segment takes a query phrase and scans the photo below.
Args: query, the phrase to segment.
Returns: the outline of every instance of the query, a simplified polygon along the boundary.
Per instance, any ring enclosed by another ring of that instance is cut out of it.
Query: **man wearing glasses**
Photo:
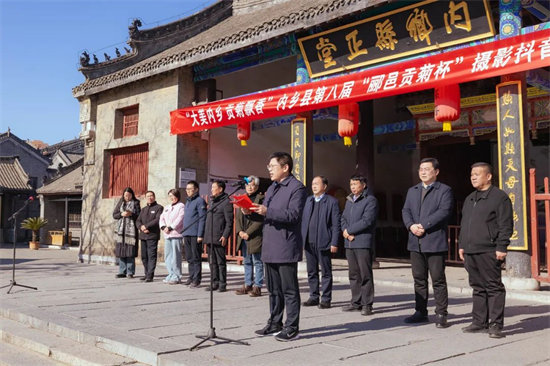
[[[270,156],[270,161],[267,167],[273,184],[267,190],[263,204],[254,204],[250,219],[258,221],[258,215],[263,216],[263,235],[262,260],[266,266],[266,277],[269,294],[270,310],[270,317],[266,326],[255,333],[263,336],[273,334],[278,341],[290,341],[298,338],[299,328],[300,297],[297,273],[298,262],[302,260],[302,248],[301,225],[302,214],[307,195],[306,188],[292,174],[293,162],[292,158],[288,153],[276,152]],[[283,312],[286,304],[287,316],[283,327]],[[243,212],[249,215],[251,212]]]
[[[202,264],[201,259],[206,216],[205,217],[206,205],[204,199],[199,196],[199,184],[195,181],[189,181],[186,187],[186,192],[188,197],[185,205],[184,218],[184,230],[183,234],[185,249],[185,255],[188,266],[189,277],[185,283],[191,288],[196,288],[200,286],[202,275]]]
[[[418,172],[421,182],[409,189],[402,212],[403,221],[409,232],[408,246],[407,247],[411,254],[411,262],[415,293],[415,314],[404,319],[405,323],[411,324],[428,322],[428,271],[432,279],[435,303],[436,323],[436,328],[447,328],[447,320],[448,294],[445,273],[445,259],[448,251],[447,236],[448,221],[452,215],[453,195],[450,187],[437,181],[437,176],[439,172],[439,164],[436,158],[424,158],[421,162]]]

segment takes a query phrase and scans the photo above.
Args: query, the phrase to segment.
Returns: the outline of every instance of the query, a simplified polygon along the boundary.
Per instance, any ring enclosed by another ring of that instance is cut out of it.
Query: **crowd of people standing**
[[[226,247],[235,222],[237,246],[244,258],[245,277],[243,286],[234,291],[238,295],[261,296],[265,278],[269,295],[269,317],[266,326],[256,331],[259,336],[274,335],[278,341],[291,341],[298,338],[301,306],[331,309],[333,279],[331,259],[342,236],[348,265],[351,294],[350,302],[341,310],[368,316],[374,314],[374,292],[373,270],[378,203],[365,177],[357,173],[350,177],[350,193],[341,212],[338,201],[327,194],[328,179],[321,175],[315,176],[311,184],[312,195],[308,197],[306,187],[293,176],[293,158],[288,153],[276,152],[271,155],[267,167],[272,183],[264,195],[259,192],[259,177],[251,176],[247,178],[246,193],[253,204],[249,209],[233,207],[225,191],[226,183],[216,179],[212,184],[211,210],[207,211],[207,204],[199,195],[199,184],[192,180],[186,185],[187,203],[183,205],[178,189],[168,191],[169,206],[163,207],[156,203],[154,192],[148,191],[145,196],[147,205],[142,209],[131,188],[126,188],[113,213],[116,224],[116,255],[119,259],[119,277],[134,277],[138,243],[141,239],[141,256],[145,273],[141,281],[152,282],[156,265],[158,242],[162,231],[165,241],[164,258],[168,274],[163,282],[173,285],[182,283],[182,247],[189,266],[189,275],[185,284],[192,288],[199,288],[202,279],[201,260],[203,246],[207,244],[212,285],[205,290],[223,292],[227,291]],[[504,323],[505,289],[501,279],[501,269],[513,230],[513,210],[508,195],[492,184],[492,167],[486,163],[477,163],[472,166],[470,179],[474,190],[464,202],[459,240],[459,256],[465,263],[473,293],[472,324],[462,329],[466,333],[488,333],[491,338],[501,338]],[[448,293],[445,272],[445,259],[448,251],[447,228],[454,202],[452,188],[436,180],[441,168],[436,158],[426,158],[421,161],[418,171],[420,182],[409,189],[402,212],[403,222],[409,234],[407,247],[410,252],[415,298],[415,313],[404,319],[405,323],[428,323],[428,276],[432,278],[437,328],[447,328]],[[305,251],[310,297],[302,303],[298,283],[298,265]]]

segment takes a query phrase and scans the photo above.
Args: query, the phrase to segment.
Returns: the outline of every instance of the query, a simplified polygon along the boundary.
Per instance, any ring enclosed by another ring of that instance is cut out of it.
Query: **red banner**
[[[310,110],[330,107],[345,103],[355,102],[424,90],[448,84],[456,84],[550,66],[550,30],[542,30],[523,35],[453,51],[438,55],[407,61],[323,80],[243,96],[176,110],[170,113],[171,125],[171,134],[181,134],[215,128],[239,123],[288,115]]]

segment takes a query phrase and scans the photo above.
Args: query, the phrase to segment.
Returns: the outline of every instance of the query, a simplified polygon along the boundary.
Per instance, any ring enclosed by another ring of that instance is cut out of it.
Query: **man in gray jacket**
[[[346,256],[349,268],[349,277],[352,295],[351,303],[341,309],[344,311],[361,311],[361,315],[373,315],[374,290],[372,265],[374,256],[376,223],[378,215],[378,204],[377,200],[367,187],[367,182],[365,177],[359,174],[355,174],[350,179],[350,188],[352,193],[347,198],[345,208],[341,218],[341,225],[345,242]]]

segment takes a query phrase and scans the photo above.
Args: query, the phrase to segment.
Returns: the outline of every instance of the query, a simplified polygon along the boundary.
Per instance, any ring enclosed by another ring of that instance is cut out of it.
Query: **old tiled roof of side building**
[[[58,150],[62,150],[65,154],[69,153],[82,154],[84,153],[84,142],[79,139],[71,139],[73,140],[64,141],[45,147],[39,151],[44,155],[52,155]]]
[[[82,158],[70,166],[62,170],[61,175],[56,177],[45,183],[45,185],[37,190],[37,194],[48,195],[69,195],[82,194],[83,176],[82,174],[83,158]]]
[[[385,2],[388,0],[301,0],[276,3],[263,6],[252,12],[243,14],[233,15],[193,37],[151,57],[126,68],[98,78],[86,81],[73,89],[73,96],[78,97],[90,95],[148,77],[192,64],[283,35],[314,26]]]
[[[0,157],[0,191],[28,191],[32,190],[32,186],[29,183],[29,176],[25,172],[19,162],[19,158],[12,156],[7,156],[3,157]]]
[[[12,133],[11,133],[8,128],[8,132],[0,133],[0,142],[1,142],[8,139],[12,139],[14,141],[18,143],[28,151],[35,155],[46,162],[49,162],[48,158],[42,154],[41,155],[41,151],[37,149],[32,145],[21,139]]]

